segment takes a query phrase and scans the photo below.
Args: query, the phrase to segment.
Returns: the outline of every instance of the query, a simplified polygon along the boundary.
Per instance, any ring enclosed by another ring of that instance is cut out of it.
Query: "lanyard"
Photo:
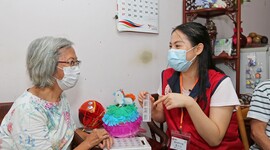
[[[183,121],[184,114],[184,111],[182,107],[181,109],[180,124],[179,126],[180,130],[179,128],[181,134],[182,131]],[[184,89],[183,86],[183,77],[181,73],[180,76],[180,86],[181,94],[183,94],[182,89]],[[196,84],[197,84],[198,80],[197,78],[192,88],[193,89]]]

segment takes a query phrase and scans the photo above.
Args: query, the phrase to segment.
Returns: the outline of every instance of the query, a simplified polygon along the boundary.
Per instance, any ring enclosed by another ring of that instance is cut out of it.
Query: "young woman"
[[[206,27],[198,23],[190,22],[178,26],[174,29],[171,35],[170,48],[168,52],[168,62],[170,67],[162,72],[162,78],[161,85],[158,92],[160,96],[156,103],[151,96],[153,104],[152,117],[156,122],[166,122],[168,127],[167,134],[170,138],[168,147],[172,149],[188,148],[193,150],[196,149],[242,149],[243,147],[238,135],[238,128],[236,115],[234,111],[235,106],[239,104],[238,98],[231,81],[224,73],[215,66],[212,60],[210,40]],[[139,93],[138,100],[141,105],[143,100],[148,92],[144,91]]]

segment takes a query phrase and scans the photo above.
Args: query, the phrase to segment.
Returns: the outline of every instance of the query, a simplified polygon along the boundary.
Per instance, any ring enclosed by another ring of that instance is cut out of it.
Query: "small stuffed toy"
[[[216,0],[215,4],[214,2],[213,8],[226,8],[227,6],[227,4],[222,0]]]
[[[199,7],[196,9],[210,8],[211,8],[211,6],[218,0],[196,0],[195,2],[195,6]]]
[[[115,101],[116,105],[121,106],[129,104],[133,104],[135,99],[136,98],[134,94],[128,93],[130,94],[125,94],[123,90],[121,89],[117,90],[114,94],[115,98],[114,103]]]

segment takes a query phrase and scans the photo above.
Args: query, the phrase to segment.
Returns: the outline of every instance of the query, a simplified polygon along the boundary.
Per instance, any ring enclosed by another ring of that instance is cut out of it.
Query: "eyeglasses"
[[[81,61],[79,60],[72,60],[68,61],[58,61],[58,63],[65,63],[70,65],[71,66],[75,66],[80,65]]]

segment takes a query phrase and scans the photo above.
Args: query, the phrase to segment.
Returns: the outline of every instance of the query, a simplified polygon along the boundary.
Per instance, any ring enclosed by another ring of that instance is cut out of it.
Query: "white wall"
[[[268,0],[251,0],[251,2],[246,2],[241,5],[241,18],[242,22],[241,26],[243,29],[243,33],[246,37],[251,32],[255,32],[261,35],[267,36],[269,40],[268,44],[269,42],[270,44],[270,32],[269,28],[270,20],[269,16],[270,12],[270,1]],[[227,19],[221,20],[221,18],[217,25],[219,29],[218,37],[231,37],[233,34],[233,30],[231,29],[235,26],[231,23],[227,16]],[[234,71],[227,66],[223,65],[224,64],[219,64],[219,65],[227,74],[231,76],[233,82],[235,85],[236,80],[235,75],[235,71]],[[245,78],[245,74],[240,74],[240,79],[243,75]],[[244,65],[239,66],[243,68]]]
[[[269,42],[270,44],[270,32],[269,28],[270,20],[269,13],[270,15],[270,1],[268,0],[251,0],[251,2],[246,2],[241,5],[241,18],[242,22],[241,26],[243,29],[243,33],[246,37],[251,32],[255,32],[261,35],[267,36],[269,40],[268,44]],[[214,21],[217,27],[217,38],[225,38],[232,37],[233,33],[234,24],[232,22],[227,16],[219,16],[221,17],[216,17],[215,16]],[[229,67],[223,64],[224,63],[219,63],[218,66],[230,76],[235,86],[236,79],[235,75],[235,71],[234,71]],[[203,23],[201,24],[205,24],[205,19],[198,19],[197,21]]]
[[[266,36],[270,39],[270,32],[269,28],[270,20],[269,16],[270,12],[270,1],[268,0],[251,0],[251,2],[246,2],[241,5],[241,18],[242,22],[241,26],[243,29],[243,33],[246,37],[251,32],[255,32],[261,35],[265,35]],[[216,24],[218,32],[217,37],[218,38],[230,37],[233,35],[233,31],[234,25],[230,19],[226,16],[221,16],[223,17],[216,17],[214,21]]]
[[[182,0],[159,0],[159,34],[151,34],[127,32],[121,33],[116,30],[116,22],[113,18],[116,10],[116,0],[100,0],[96,1],[90,0],[8,0],[0,0],[0,63],[2,67],[0,75],[0,102],[9,101],[13,101],[20,95],[31,85],[26,72],[25,63],[26,51],[27,47],[32,40],[39,37],[47,35],[54,36],[62,36],[67,38],[74,42],[78,57],[82,60],[81,71],[81,77],[76,87],[66,92],[69,98],[72,109],[73,117],[78,125],[80,125],[77,117],[78,109],[83,102],[89,99],[99,100],[105,107],[113,103],[113,92],[120,88],[124,89],[126,93],[133,93],[137,95],[139,91],[144,90],[155,92],[158,87],[161,70],[167,66],[166,60],[168,47],[172,28],[182,22]]]
[[[255,32],[259,34],[264,35],[268,37],[269,40],[270,38],[270,29],[269,31],[270,19],[269,15],[270,13],[270,1],[268,0],[250,0],[252,1],[248,3],[244,3],[242,6],[242,18],[243,22],[242,25],[244,30],[243,34],[247,35],[251,32]]]

